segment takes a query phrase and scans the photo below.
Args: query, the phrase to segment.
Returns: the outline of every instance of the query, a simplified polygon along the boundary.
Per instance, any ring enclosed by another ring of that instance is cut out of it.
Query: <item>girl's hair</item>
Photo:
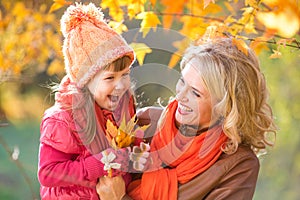
[[[82,89],[75,86],[72,87],[68,86],[69,90],[63,91],[68,94],[63,94],[63,95],[72,97],[72,103],[65,103],[64,101],[60,102],[61,105],[64,109],[71,110],[74,121],[76,128],[76,133],[77,131],[84,144],[90,144],[93,140],[96,134],[97,128],[96,123],[97,123],[95,111],[95,101],[93,96],[86,85]],[[123,70],[131,64],[131,60],[129,56],[124,56],[117,59],[113,62],[103,67],[101,71],[107,70],[109,71],[118,72]]]
[[[216,119],[222,120],[223,130],[230,140],[222,147],[224,152],[229,154],[235,152],[239,144],[244,144],[250,146],[257,155],[261,150],[264,151],[267,145],[273,146],[273,142],[269,141],[267,133],[273,133],[276,137],[276,129],[271,108],[267,101],[268,99],[268,91],[266,87],[266,82],[264,76],[260,70],[258,58],[252,50],[248,48],[246,53],[241,51],[235,46],[230,38],[220,38],[198,45],[192,46],[187,49],[181,64],[181,69],[183,69],[187,63],[193,59],[199,64],[195,66],[199,72],[201,78],[204,82],[211,96],[213,105],[212,116]]]

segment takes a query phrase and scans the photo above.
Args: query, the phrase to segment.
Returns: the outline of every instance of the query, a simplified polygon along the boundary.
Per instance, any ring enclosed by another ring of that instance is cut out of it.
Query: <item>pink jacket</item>
[[[40,191],[41,199],[59,199],[66,200],[70,199],[74,200],[79,199],[99,199],[95,188],[98,178],[106,174],[103,170],[103,164],[99,161],[99,157],[91,155],[89,151],[87,150],[78,137],[78,133],[75,132],[76,129],[72,119],[70,111],[62,110],[56,104],[45,112],[41,125],[41,130],[39,157],[38,176],[41,186]],[[124,176],[124,181],[128,184],[131,179],[129,173]]]

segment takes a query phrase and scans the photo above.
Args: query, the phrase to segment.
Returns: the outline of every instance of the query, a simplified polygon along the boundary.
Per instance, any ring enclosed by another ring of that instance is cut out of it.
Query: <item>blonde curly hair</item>
[[[272,110],[267,101],[269,96],[264,75],[261,71],[259,61],[254,52],[249,48],[246,49],[247,53],[239,50],[230,38],[217,38],[205,42],[201,44],[195,44],[190,46],[186,51],[180,65],[182,70],[190,60],[195,59],[199,65],[197,65],[201,78],[204,82],[212,98],[213,108],[212,115],[218,119],[222,119],[223,132],[228,136],[229,140],[222,148],[224,152],[230,154],[235,152],[240,144],[250,145],[255,154],[265,150],[267,146],[273,146],[273,141],[269,140],[267,133],[274,133],[275,137],[277,129],[274,122]]]

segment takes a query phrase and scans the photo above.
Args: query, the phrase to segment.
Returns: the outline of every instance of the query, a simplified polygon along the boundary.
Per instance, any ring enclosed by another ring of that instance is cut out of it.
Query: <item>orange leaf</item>
[[[150,0],[152,6],[155,6],[156,2],[156,0]]]
[[[118,130],[116,126],[109,120],[107,120],[106,127],[107,135],[108,135],[112,138],[116,137],[118,133]]]
[[[47,74],[51,76],[57,74],[62,74],[64,73],[64,69],[63,64],[60,60],[56,59],[52,61],[47,70]]]
[[[281,39],[276,42],[278,45],[282,45],[282,46],[286,47],[286,44],[291,44],[295,39],[296,38],[292,38],[290,39]]]
[[[184,53],[184,52],[189,45],[191,41],[189,41],[191,40],[187,37],[180,41],[177,41],[173,42],[173,46],[177,48],[178,49],[172,56],[169,62],[168,66],[171,68],[175,67],[175,66],[181,58]]]
[[[161,4],[165,6],[165,12],[168,13],[182,13],[183,10],[187,2],[187,0],[176,0],[176,2],[173,0],[162,0],[161,3]]]
[[[170,68],[174,68],[181,58],[181,55],[180,57],[179,52],[175,52],[172,56],[170,60],[168,65]]]
[[[163,27],[167,29],[169,29],[171,27],[173,19],[173,16],[171,15],[166,15],[164,16],[163,17]]]
[[[54,2],[51,7],[49,11],[49,13],[51,13],[65,6],[65,5],[69,5],[72,3],[65,0],[54,0]]]
[[[254,50],[256,54],[258,54],[264,49],[268,49],[267,44],[266,46],[266,41],[268,40],[264,40],[260,38],[256,38],[255,40],[251,42],[249,46],[250,46],[250,48]]]
[[[204,9],[211,3],[215,3],[215,1],[213,0],[204,0]]]
[[[244,53],[244,54],[248,56],[248,47],[244,40],[236,39],[234,38],[232,41],[233,43],[238,49],[239,50]]]

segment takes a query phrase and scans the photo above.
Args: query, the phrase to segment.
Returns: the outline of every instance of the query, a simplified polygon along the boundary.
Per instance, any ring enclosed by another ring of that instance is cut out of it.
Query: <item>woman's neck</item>
[[[175,125],[181,134],[187,137],[192,137],[197,136],[204,132],[205,132],[210,129],[214,127],[219,124],[220,124],[220,122],[219,120],[215,122],[215,123],[210,126],[206,127],[200,127],[193,125],[181,124],[175,120]]]

